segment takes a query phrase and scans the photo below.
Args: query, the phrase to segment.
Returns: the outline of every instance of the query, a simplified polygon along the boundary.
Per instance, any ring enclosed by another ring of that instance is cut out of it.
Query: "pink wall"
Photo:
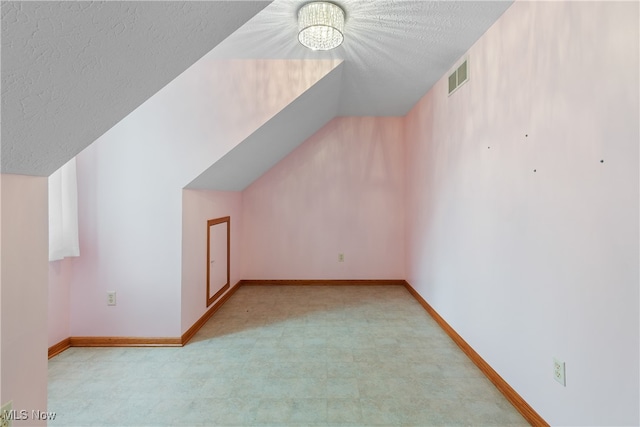
[[[1,202],[1,305],[0,315],[1,335],[0,402],[13,401],[13,409],[26,409],[30,413],[32,409],[45,410],[47,406],[47,304],[48,230],[47,178],[0,174]],[[13,426],[46,424],[32,420],[14,421]]]
[[[295,61],[273,60],[215,61],[205,57],[148,100],[77,156],[80,244],[81,256],[74,260],[71,289],[70,335],[75,336],[115,336],[176,337],[182,333],[182,245],[183,209],[182,188],[337,65],[337,61]],[[117,307],[106,306],[106,291],[117,291]],[[238,121],[238,113],[245,112],[242,123]]]
[[[639,333],[638,166],[639,116],[638,3],[582,2],[516,2],[469,52],[470,80],[449,98],[445,75],[406,117],[407,215],[407,279],[465,340],[552,425],[639,425]],[[553,381],[552,357],[566,361],[567,388]]]
[[[182,296],[181,300],[182,334],[188,329],[207,311],[206,300],[207,226],[207,220],[223,217],[230,216],[231,229],[230,278],[231,288],[242,278],[240,272],[242,251],[240,247],[241,237],[241,193],[234,192],[183,190],[182,266]]]
[[[159,164],[141,165],[136,161],[142,158],[143,144],[136,144],[136,138],[142,137],[131,130],[116,127],[111,130],[108,138],[100,139],[77,156],[80,257],[74,259],[71,286],[70,336],[112,336],[175,337],[180,334],[180,319],[181,191],[168,172],[165,176],[157,176]],[[117,306],[107,306],[107,291],[117,292]],[[125,155],[124,146],[130,142],[129,156]]]
[[[334,119],[264,175],[243,191],[243,279],[404,279],[403,253],[404,231],[404,156],[402,118],[362,117],[344,117]],[[346,262],[338,263],[338,253],[344,253]]]
[[[58,261],[49,262],[48,287],[48,314],[47,318],[48,334],[48,346],[51,346],[69,337],[70,290],[73,258],[66,258]]]

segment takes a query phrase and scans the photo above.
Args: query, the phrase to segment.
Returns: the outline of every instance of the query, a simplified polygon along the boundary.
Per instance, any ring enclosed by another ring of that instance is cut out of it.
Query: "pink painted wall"
[[[2,271],[2,248],[4,244],[4,240],[2,240],[2,219],[3,213],[2,205],[3,207],[2,199],[2,174],[0,174],[0,310],[2,307],[2,301],[3,277],[4,275]],[[2,327],[2,311],[0,311],[0,405],[3,405],[4,399],[2,392],[2,334],[3,336]]]
[[[404,171],[403,118],[361,117],[342,117],[334,119],[264,175],[243,191],[243,279],[404,279]],[[344,263],[338,262],[338,253],[345,253]]]
[[[179,335],[180,309],[180,226],[181,208],[179,204],[181,190],[172,182],[171,171],[164,176],[158,176],[158,164],[149,161],[149,166],[139,163],[144,155],[143,145],[136,142],[143,136],[128,129],[115,126],[107,137],[103,137],[77,156],[80,257],[74,260],[71,285],[70,336],[115,336],[174,337]],[[107,291],[117,292],[117,306],[107,306]],[[131,144],[128,156],[124,147],[127,143]]]
[[[639,59],[638,2],[516,2],[468,53],[471,79],[449,98],[445,75],[406,117],[407,217],[406,278],[474,349],[552,425],[639,425],[639,236],[638,223]],[[552,357],[566,361],[567,388],[553,381]]]
[[[48,259],[48,187],[47,178],[2,174],[0,178],[1,200],[1,234],[0,291],[1,297],[0,324],[1,328],[0,339],[1,366],[0,371],[0,399],[2,403],[13,401],[13,409],[46,410],[47,404],[47,291]],[[45,425],[44,421],[13,421],[13,426],[28,425]]]
[[[115,336],[176,337],[182,333],[182,245],[183,209],[182,188],[337,65],[338,61],[269,60],[217,61],[205,57],[148,100],[77,156],[80,244],[81,256],[74,261],[71,287],[70,334],[74,336]],[[117,291],[117,306],[106,306],[106,291]],[[243,111],[242,122],[237,118]]]
[[[230,236],[230,286],[232,287],[242,279],[240,271],[242,252],[240,245],[242,232],[241,223],[241,215],[242,195],[238,192],[183,190],[182,266],[182,287],[181,306],[182,334],[188,329],[207,311],[206,298],[207,226],[207,220],[223,217],[230,216],[231,231]]]
[[[48,314],[47,318],[48,336],[48,345],[49,347],[69,337],[70,290],[73,258],[66,258],[58,261],[49,262],[48,275]]]

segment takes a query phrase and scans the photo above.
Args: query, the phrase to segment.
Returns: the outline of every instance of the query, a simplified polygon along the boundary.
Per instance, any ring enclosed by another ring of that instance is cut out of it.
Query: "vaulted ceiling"
[[[336,102],[317,103],[321,117],[340,115],[404,115],[456,62],[512,3],[503,1],[342,0],[338,3],[346,10],[345,43],[331,52],[310,52],[297,42],[296,11],[304,2],[293,0],[277,0],[272,3],[268,1],[149,2],[2,2],[2,49],[1,53],[2,107],[2,133],[1,172],[47,176],[83,149],[203,56],[215,59],[343,59],[340,91],[333,91]],[[298,102],[290,108],[306,108],[311,115],[316,103]],[[243,157],[260,156],[259,152],[242,148]],[[253,146],[259,147],[260,134],[252,135]],[[211,176],[222,173],[214,169],[207,171]],[[298,132],[300,137],[310,132]]]
[[[377,116],[403,116],[429,90],[505,11],[513,1],[440,1],[418,0],[342,0],[335,2],[346,10],[345,41],[339,48],[324,52],[310,51],[297,42],[297,25],[296,12],[300,6],[309,1],[289,0],[276,0],[217,47],[211,54],[217,58],[344,59],[343,83],[338,115]]]

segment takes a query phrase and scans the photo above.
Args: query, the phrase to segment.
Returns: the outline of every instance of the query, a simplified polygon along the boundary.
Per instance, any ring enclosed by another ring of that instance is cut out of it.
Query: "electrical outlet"
[[[338,262],[344,262],[344,255],[343,253],[339,253],[338,256]]]
[[[566,387],[565,368],[565,362],[559,360],[555,358],[553,360],[553,371],[554,379],[562,385]]]
[[[110,306],[115,306],[116,304],[116,292],[114,291],[111,291],[107,292],[107,305]]]
[[[12,427],[12,421],[13,417],[12,408],[12,401],[10,401],[1,406],[0,412],[0,427]]]

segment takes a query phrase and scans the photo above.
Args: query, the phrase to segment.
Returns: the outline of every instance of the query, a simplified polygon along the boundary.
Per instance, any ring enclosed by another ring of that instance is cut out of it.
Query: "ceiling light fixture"
[[[332,3],[321,1],[304,4],[299,10],[298,15],[299,33],[298,38],[299,42],[306,47],[313,50],[329,50],[338,47],[344,40],[343,32],[344,28],[345,14],[342,8]]]

